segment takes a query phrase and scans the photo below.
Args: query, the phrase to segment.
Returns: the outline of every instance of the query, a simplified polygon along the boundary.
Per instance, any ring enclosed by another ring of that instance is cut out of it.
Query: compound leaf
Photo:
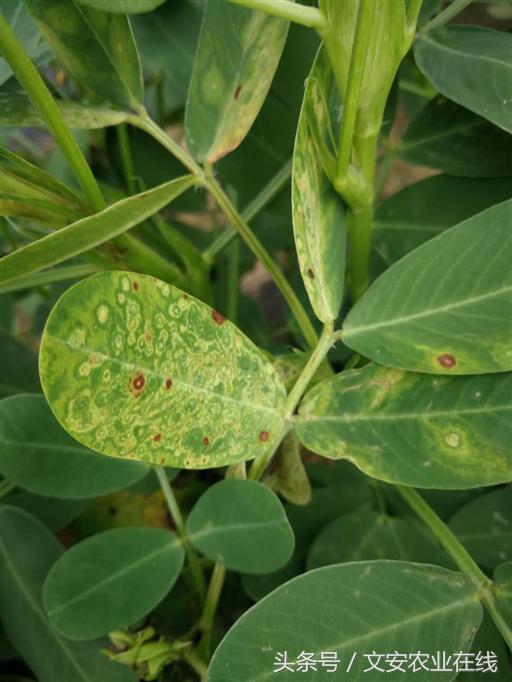
[[[224,564],[230,569],[250,574],[270,573],[282,567],[291,557],[294,547],[294,536],[284,510],[277,496],[261,483],[249,480],[224,480],[211,487],[204,493],[190,513],[187,523],[186,533],[190,541],[203,553],[208,557]]]
[[[103,495],[130,486],[147,474],[147,468],[135,462],[117,461],[104,457],[90,450],[71,438],[59,425],[42,395],[18,395],[0,401],[0,473],[19,486],[33,493],[59,498],[80,499]]]
[[[43,601],[51,622],[60,633],[71,639],[90,639],[133,624],[152,610],[164,597],[178,578],[183,563],[184,551],[175,534],[163,529],[144,527],[140,528],[121,528],[97,534],[75,545],[56,562],[49,572],[43,587]]]
[[[370,364],[363,369],[344,372],[316,386],[304,397],[296,424],[298,437],[307,448],[326,457],[348,459],[370,476],[390,482],[427,488],[460,489],[487,486],[512,480],[512,455],[510,448],[512,433],[512,374],[506,374],[463,377],[436,377],[386,368]]]
[[[362,355],[385,365],[429,373],[475,374],[512,370],[512,350],[510,346],[512,327],[512,269],[509,264],[512,247],[512,199],[485,210],[420,246],[381,275],[351,310],[345,320],[343,342]]]
[[[202,25],[187,101],[185,122],[189,146],[197,160],[214,162],[237,147],[244,138],[252,125],[267,95],[287,37],[289,22],[258,11],[253,11],[232,4],[226,0],[216,0],[207,3]]]
[[[43,388],[57,419],[81,443],[104,454],[187,468],[216,467],[254,457],[272,448],[282,433],[285,392],[277,373],[256,347],[237,328],[208,306],[177,289],[151,277],[132,273],[111,272],[97,274],[75,285],[64,294],[49,316],[41,346],[40,369]]]

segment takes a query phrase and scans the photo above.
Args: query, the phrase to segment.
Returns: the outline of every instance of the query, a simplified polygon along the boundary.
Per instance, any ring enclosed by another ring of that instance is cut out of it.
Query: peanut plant
[[[442,680],[511,679],[512,617],[512,144],[512,47],[510,3],[426,0],[132,0],[1,0],[0,365],[0,681],[60,682],[362,680],[371,672],[397,673],[389,679]]]

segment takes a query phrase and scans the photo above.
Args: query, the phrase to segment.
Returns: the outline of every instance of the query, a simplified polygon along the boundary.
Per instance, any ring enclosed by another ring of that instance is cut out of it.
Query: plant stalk
[[[160,466],[155,466],[154,470],[161,487],[163,493],[172,519],[173,519],[178,535],[182,541],[193,580],[196,590],[201,600],[204,599],[206,592],[206,584],[198,557],[193,547],[186,538],[184,520],[168,479],[164,468]]]
[[[453,533],[415,489],[401,485],[394,486],[402,497],[430,530],[449,555],[460,570],[472,583],[476,588],[480,598],[508,646],[512,649],[512,631],[499,611],[492,592],[492,582],[481,570],[474,560]]]
[[[436,16],[424,25],[417,35],[421,36],[433,30],[445,24],[458,14],[474,0],[455,0]]]
[[[233,3],[249,9],[261,11],[274,16],[283,18],[293,22],[298,23],[307,27],[314,28],[320,32],[326,27],[326,21],[324,15],[318,8],[308,6],[293,2],[290,0],[259,0],[229,0]]]
[[[2,54],[11,67],[16,77],[40,113],[73,171],[76,178],[87,197],[92,208],[96,211],[102,210],[105,206],[105,201],[94,176],[78,144],[72,134],[59,108],[39,73],[4,17],[0,14],[0,34],[2,38]]]

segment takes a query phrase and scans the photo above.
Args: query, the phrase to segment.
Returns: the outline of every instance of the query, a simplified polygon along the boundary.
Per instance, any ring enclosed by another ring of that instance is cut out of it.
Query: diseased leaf
[[[421,70],[438,90],[450,99],[486,118],[507,131],[512,133],[512,64],[510,57],[512,50],[512,36],[508,33],[475,26],[450,26],[422,35],[416,42],[414,51],[416,62]]]
[[[318,385],[307,394],[301,405],[296,426],[298,437],[305,447],[326,457],[348,459],[370,476],[390,482],[428,488],[459,489],[487,486],[512,480],[512,453],[510,449],[512,434],[512,374],[489,375],[464,377],[435,377],[385,368],[371,363],[362,369],[344,372]]]
[[[217,0],[207,4],[205,12],[188,95],[185,123],[189,147],[199,161],[215,162],[239,145],[252,125],[264,101],[269,89],[286,41],[289,23],[282,19],[234,5],[227,0]]]
[[[110,14],[78,4],[77,0],[24,0],[36,21],[40,30],[54,51],[61,64],[68,70],[72,77],[103,99],[123,108],[137,107],[143,98],[143,86],[139,58],[130,25],[126,16],[118,14]]]
[[[512,245],[512,199],[486,210],[439,235],[416,249],[381,275],[350,311],[344,323],[343,342],[362,355],[385,365],[429,373],[474,374],[512,370],[512,269],[509,264]]]
[[[43,601],[50,620],[54,627],[67,638],[79,640],[90,639],[133,624],[152,610],[164,597],[178,578],[183,563],[184,551],[176,536],[167,530],[145,527],[117,529],[97,534],[73,546],[53,565],[46,578],[43,589]]]
[[[294,431],[291,431],[283,440],[275,459],[275,473],[270,474],[276,477],[277,481],[275,489],[288,501],[294,504],[301,505],[307,505],[311,500],[312,495],[310,482],[301,457],[300,444]]]
[[[467,651],[482,618],[482,609],[473,586],[463,575],[438,567],[395,561],[368,561],[325,567],[311,571],[281,586],[246,612],[227,634],[214,654],[208,671],[207,682],[265,681],[275,678],[274,662],[278,653],[286,651],[292,662],[305,649],[319,659],[321,651],[335,651],[343,663],[342,671],[346,668],[356,652],[349,676],[353,682],[368,679],[368,660],[362,652],[420,651],[435,655],[441,641],[443,651]],[[318,665],[316,671],[308,671],[308,680],[318,680],[329,677],[326,667]],[[296,680],[298,669],[279,671],[279,677],[284,680]],[[414,673],[414,679],[428,682],[433,674],[427,670],[421,669]],[[457,674],[455,670],[436,673],[436,679],[446,681],[454,679]],[[338,667],[338,678],[344,676]]]
[[[501,564],[495,569],[493,577],[493,590],[495,594],[501,610],[509,626],[512,627],[512,561],[508,561],[508,562]]]
[[[465,505],[455,513],[449,522],[449,526],[456,535],[473,558],[484,567],[493,570],[498,564],[508,561],[512,561],[512,485],[508,485],[478,497]]]
[[[111,110],[103,107],[85,106],[77,103],[57,100],[57,104],[63,117],[70,127],[74,129],[98,129],[118,124],[127,120],[130,112]],[[1,92],[0,97],[0,125],[11,126],[34,127],[46,128],[46,124],[26,95],[18,92]]]
[[[506,132],[470,111],[441,96],[425,105],[409,125],[397,148],[399,157],[411,163],[428,166],[452,175],[464,177],[495,177],[512,176],[512,140]]]
[[[210,487],[202,496],[191,511],[187,521],[186,534],[194,546],[211,559],[222,563],[232,570],[250,574],[270,573],[283,566],[291,557],[294,547],[294,536],[283,508],[276,495],[262,484],[252,480],[224,480]]]
[[[35,64],[43,64],[49,60],[51,56],[51,52],[46,44],[41,39],[41,37],[23,1],[24,0],[0,0],[0,11],[18,38],[28,55]],[[11,67],[3,57],[0,57],[0,85],[7,81],[13,74]]]
[[[41,388],[38,377],[37,360],[35,354],[31,352],[28,348],[0,327],[0,398],[21,393],[39,392]]]
[[[192,186],[197,181],[191,176],[184,176],[137,195],[119,201],[100,212],[83,218],[18,250],[0,260],[0,284],[33,272],[40,270],[85,252],[123,233],[164,207],[177,196]]]
[[[309,551],[307,564],[309,569],[333,564],[374,559],[397,559],[414,562],[433,564],[453,568],[453,564],[435,542],[430,534],[426,531],[413,519],[394,517],[369,509],[363,509],[341,517],[329,523],[315,539]]]
[[[492,206],[509,198],[511,193],[512,178],[495,179],[485,178],[459,178],[446,175],[435,175],[408,186],[384,201],[376,210],[375,221],[372,229],[373,249],[388,267],[420,245],[449,228]]]
[[[311,352],[299,351],[274,356],[272,362],[287,390],[291,389],[304,369],[311,356]],[[309,386],[313,386],[320,381],[332,375],[330,367],[327,362],[323,362],[315,373],[310,382]]]
[[[0,473],[21,487],[31,492],[52,497],[77,499],[94,497],[125,488],[139,480],[148,473],[146,467],[134,462],[115,461],[91,451],[72,439],[59,425],[42,395],[20,395],[0,400]]]
[[[50,314],[41,346],[40,369],[45,394],[58,420],[79,442],[105,454],[142,460],[146,462],[188,468],[216,467],[252,458],[275,446],[282,433],[285,391],[273,367],[247,338],[215,310],[175,288],[148,276],[129,273],[112,272],[97,274],[75,285],[64,294]]]
[[[153,11],[167,0],[75,0],[78,4],[111,13],[128,14],[134,14]]]
[[[42,597],[43,583],[50,568],[63,553],[63,547],[46,527],[25,511],[7,506],[1,506],[0,514],[0,613],[7,635],[40,682],[53,682],[57,680],[79,682],[135,682],[136,675],[126,667],[114,664],[100,652],[107,642],[100,640],[85,643],[75,643],[61,637],[49,621],[43,606]]]
[[[323,323],[337,319],[342,300],[344,285],[346,238],[347,227],[344,204],[325,173],[329,160],[335,165],[335,156],[332,151],[336,146],[340,105],[334,78],[326,51],[321,47],[307,82],[297,130],[293,160],[292,187],[292,203],[295,244],[303,281],[315,314]],[[314,130],[311,126],[311,121],[315,121]],[[328,161],[322,162],[322,157],[327,157]]]

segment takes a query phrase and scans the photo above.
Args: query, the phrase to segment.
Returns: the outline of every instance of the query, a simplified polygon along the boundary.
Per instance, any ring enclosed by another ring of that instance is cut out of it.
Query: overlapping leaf
[[[91,451],[72,439],[59,425],[42,395],[20,395],[0,400],[0,473],[24,489],[42,495],[61,498],[87,498],[106,494],[129,486],[146,475],[147,469],[138,463],[112,460]]]
[[[41,347],[40,369],[44,390],[57,419],[80,442],[105,454],[188,468],[208,468],[253,458],[275,445],[282,433],[285,391],[273,367],[246,337],[214,310],[177,289],[148,276],[113,272],[95,275],[68,290],[50,314]]]
[[[123,14],[111,14],[81,5],[75,0],[25,0],[30,11],[37,22],[39,28],[56,54],[60,62],[78,82],[90,89],[101,98],[123,108],[137,107],[143,99],[143,89],[140,62],[128,19]]]
[[[134,14],[153,11],[167,0],[75,0],[78,4],[112,13],[127,14]]]
[[[207,4],[189,90],[185,121],[189,146],[197,160],[214,162],[237,147],[246,135],[258,113],[268,92],[284,46],[288,30],[288,22],[261,12],[253,11],[232,4],[227,0],[219,0]]]
[[[171,588],[179,575],[183,562],[184,550],[174,534],[166,530],[146,527],[116,529],[95,535],[73,546],[53,565],[46,578],[43,590],[43,601],[51,622],[58,631],[70,639],[91,639],[133,624],[154,608]]]
[[[395,561],[368,561],[325,567],[311,571],[281,586],[246,612],[230,630],[214,654],[207,675],[207,682],[239,682],[243,680],[261,682],[276,677],[274,662],[279,663],[279,652],[287,652],[288,660],[294,661],[304,651],[313,652],[313,658],[318,659],[321,651],[335,651],[343,663],[336,676],[341,677],[352,659],[350,679],[356,681],[368,679],[368,661],[363,652],[426,652],[434,656],[442,641],[442,649],[449,652],[467,651],[483,615],[474,587],[463,575],[438,567]],[[326,667],[319,664],[316,671],[308,670],[308,680],[319,680],[330,677]],[[299,672],[294,666],[279,671],[279,678],[288,681],[296,680]],[[455,679],[456,669],[437,673],[435,678],[445,681]],[[415,679],[427,682],[433,674],[422,668],[413,674]],[[433,668],[436,662],[429,659],[429,663]]]
[[[415,43],[415,58],[420,69],[440,92],[452,100],[488,119],[508,132],[512,132],[512,63],[510,59],[512,48],[512,36],[508,33],[475,26],[449,26],[421,36]]]
[[[189,540],[205,555],[224,564],[230,569],[251,574],[269,573],[283,566],[291,557],[294,546],[294,537],[283,508],[277,496],[270,490],[258,482],[249,480],[224,480],[209,488],[198,501],[190,513],[187,523],[186,533]]]
[[[489,375],[466,377],[435,377],[385,368],[371,364],[360,370],[345,372],[318,385],[307,394],[302,403],[296,427],[300,441],[312,451],[330,458],[344,458],[350,460],[370,476],[390,482],[428,488],[449,489],[473,488],[512,480],[512,455],[510,448],[512,433],[512,374]]]
[[[316,59],[307,83],[297,130],[293,160],[292,187],[292,203],[295,244],[303,281],[316,316],[324,323],[336,319],[342,302],[344,284],[346,237],[347,227],[344,203],[332,186],[326,172],[334,172],[336,143],[340,106],[335,80],[325,48],[321,48]]]
[[[512,246],[512,201],[509,200],[480,213],[417,248],[379,277],[352,309],[345,320],[343,340],[351,348],[363,355],[382,364],[429,373],[472,374],[512,370],[512,348],[510,343],[512,330],[512,270],[509,265]]]

